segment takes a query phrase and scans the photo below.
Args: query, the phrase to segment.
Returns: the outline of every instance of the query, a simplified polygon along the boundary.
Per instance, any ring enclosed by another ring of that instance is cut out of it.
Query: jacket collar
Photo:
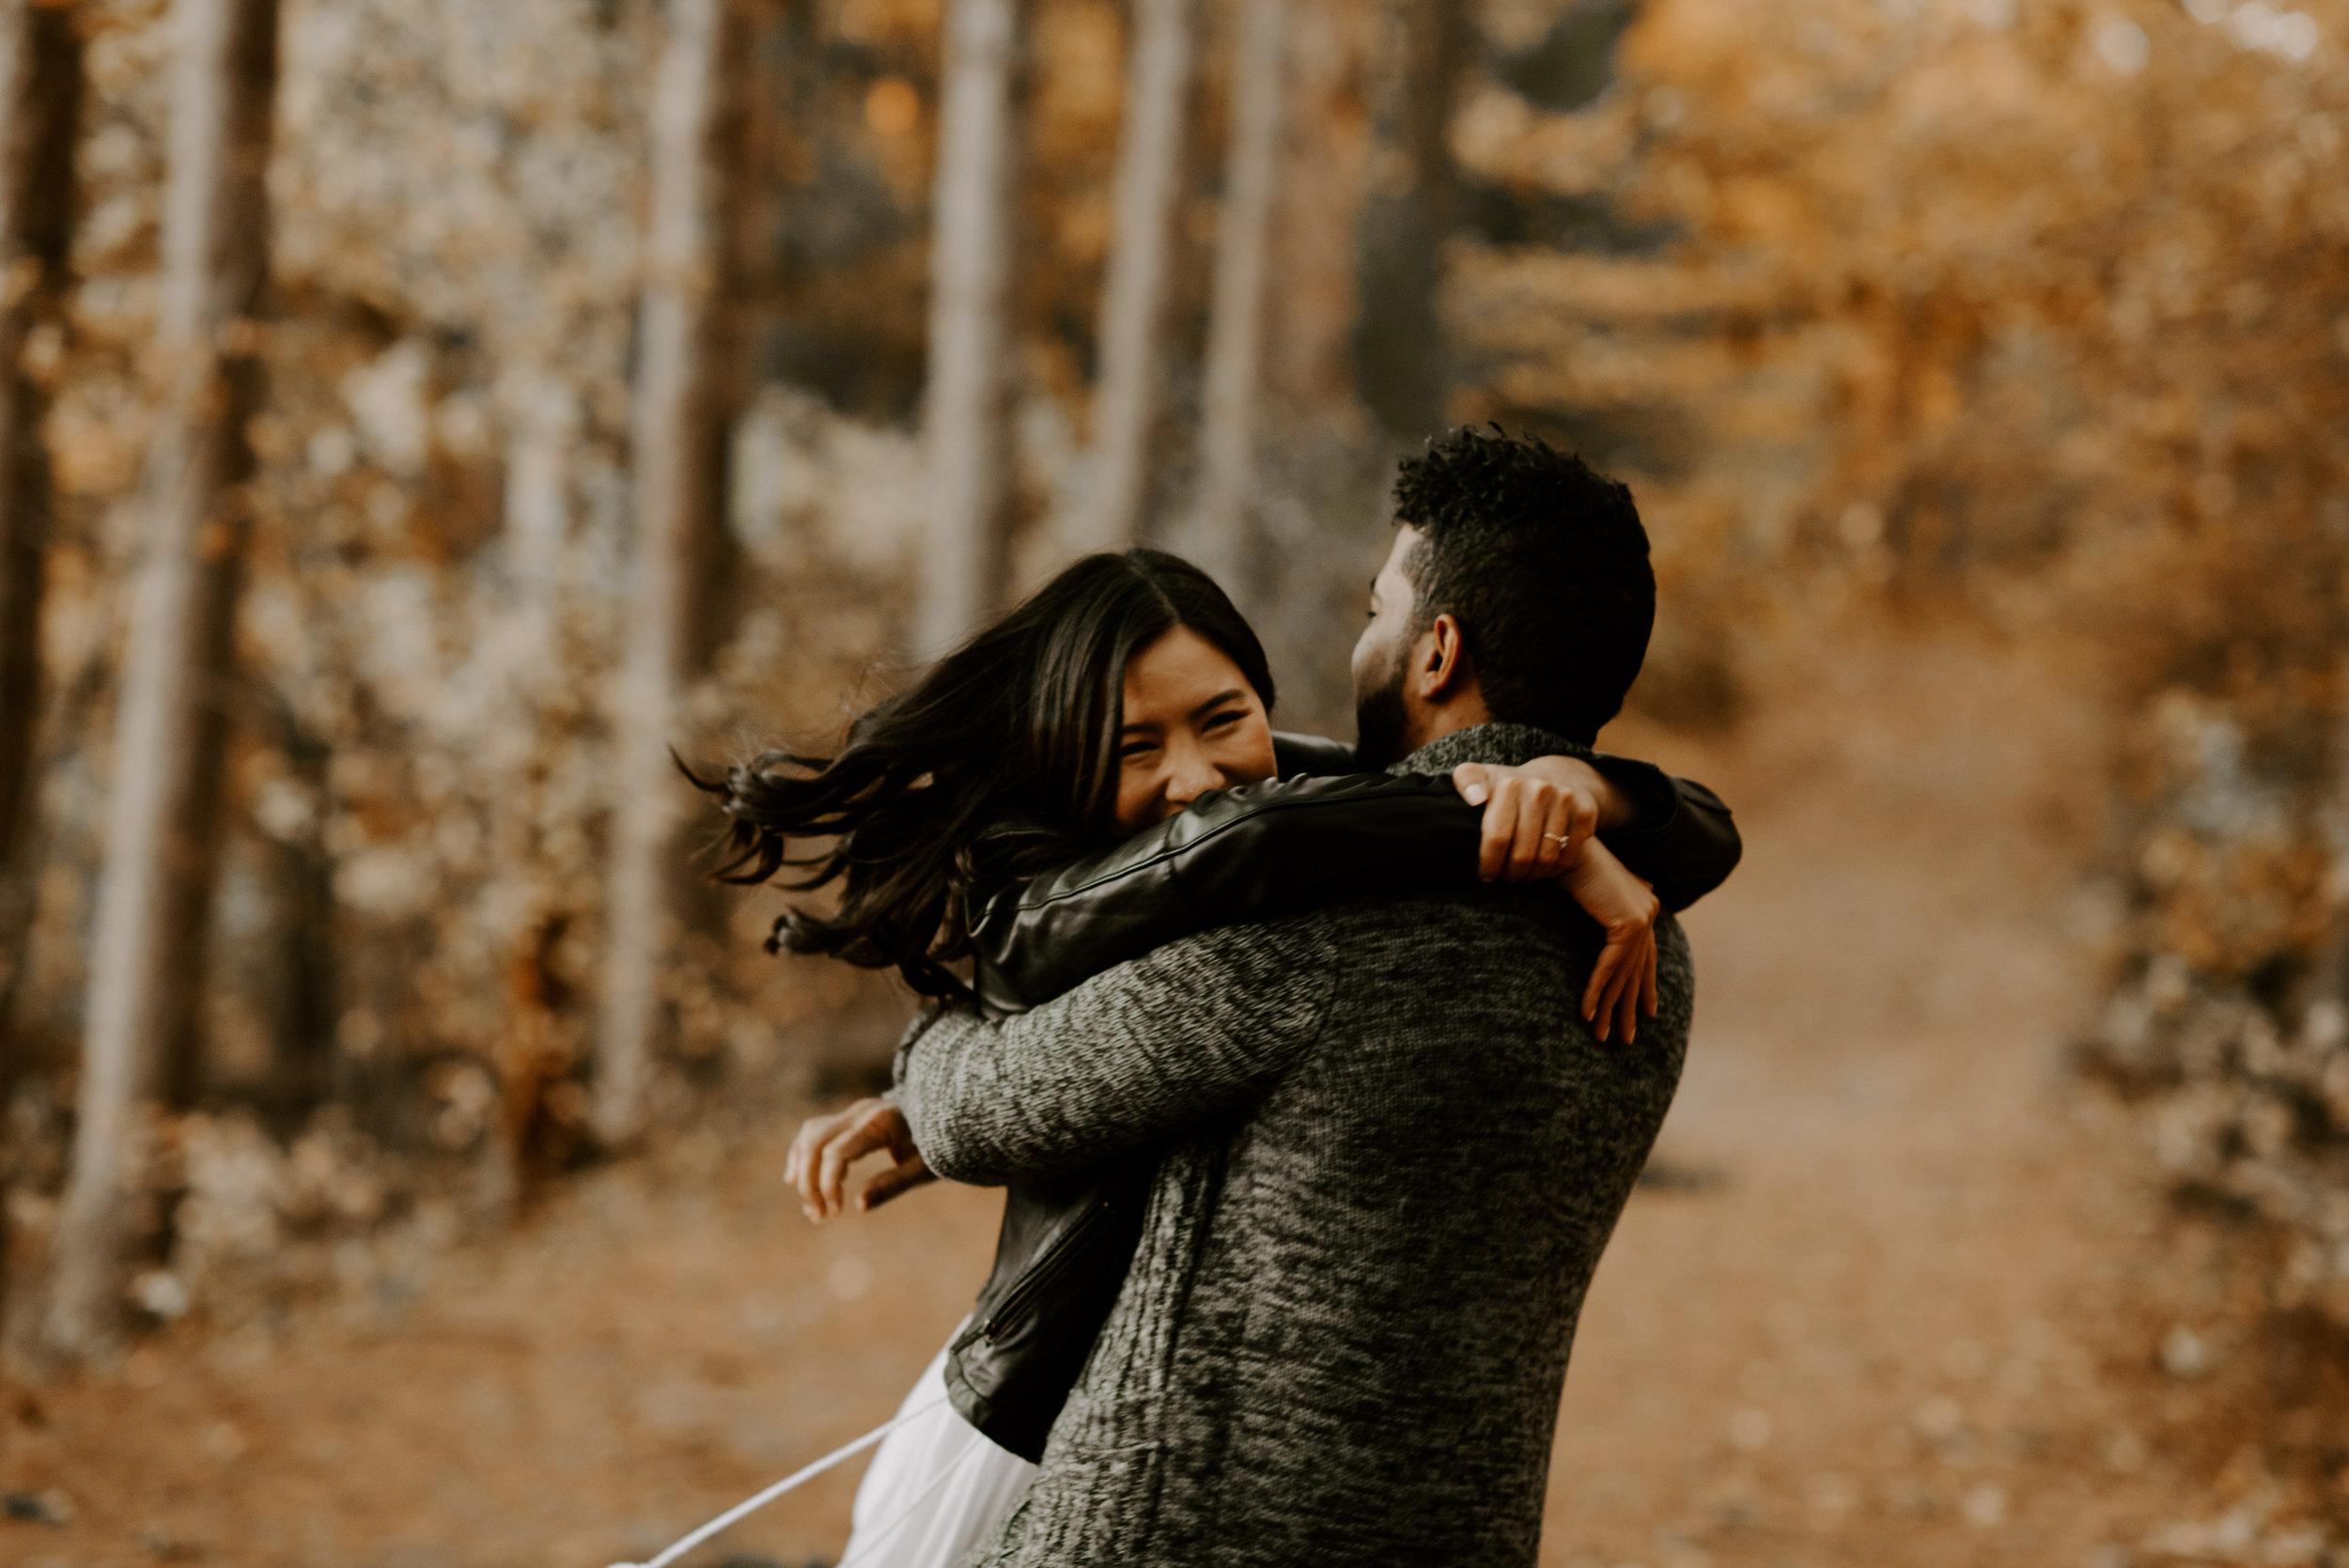
[[[1541,756],[1552,754],[1589,758],[1592,749],[1534,726],[1493,722],[1453,732],[1419,749],[1387,769],[1395,774],[1444,775],[1459,765],[1471,762],[1510,766],[1521,765]]]

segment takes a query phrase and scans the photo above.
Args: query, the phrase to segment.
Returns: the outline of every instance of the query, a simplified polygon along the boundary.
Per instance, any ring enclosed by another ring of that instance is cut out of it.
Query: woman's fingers
[[[1597,830],[1597,801],[1591,792],[1526,768],[1467,763],[1453,769],[1452,781],[1465,801],[1485,807],[1480,834],[1478,875],[1485,880],[1514,883],[1560,878],[1578,862],[1582,844]]]
[[[1517,795],[1517,820],[1504,879],[1515,884],[1533,879],[1556,862],[1544,853],[1553,847],[1543,836],[1552,831],[1552,818],[1557,813],[1560,792],[1548,782],[1530,778],[1519,781]]]
[[[817,1209],[827,1219],[845,1209],[845,1183],[848,1168],[865,1150],[857,1146],[861,1141],[852,1129],[826,1141],[818,1155],[815,1181]]]
[[[1466,804],[1486,807],[1480,825],[1478,873],[1481,878],[1489,882],[1506,871],[1519,831],[1520,792],[1514,768],[1471,763],[1456,766],[1450,778]]]
[[[1610,995],[1609,982],[1628,955],[1627,945],[1610,938],[1595,962],[1582,1000],[1582,1017],[1586,1024],[1595,1025]]]
[[[832,1133],[854,1114],[852,1110],[806,1119],[796,1136],[786,1160],[786,1181],[798,1190],[810,1219],[820,1219],[815,1178],[815,1162],[818,1152]]]
[[[1599,814],[1595,799],[1587,793],[1563,791],[1565,826],[1555,830],[1568,840],[1562,847],[1561,867],[1571,868],[1579,860],[1583,845],[1596,833],[1599,823]]]
[[[1572,868],[1579,857],[1582,843],[1595,826],[1596,810],[1571,791],[1550,787],[1550,797],[1538,839],[1539,857],[1534,876],[1552,880]]]
[[[846,1212],[848,1204],[845,1186],[849,1168],[865,1155],[887,1145],[888,1138],[868,1115],[841,1129],[824,1144],[819,1160],[817,1184],[823,1210],[827,1217]]]
[[[1600,997],[1592,1021],[1595,1037],[1607,1043],[1621,1036],[1621,1001],[1626,988],[1636,989],[1637,942],[1619,936],[1609,946],[1617,960]]]
[[[818,1122],[829,1118],[810,1118],[804,1121],[795,1136],[787,1156],[785,1174],[786,1182],[796,1188],[800,1184],[812,1137]]]
[[[860,1212],[869,1212],[919,1186],[937,1181],[937,1177],[926,1166],[921,1156],[917,1153],[887,1170],[878,1172],[860,1193],[857,1202]]]
[[[1480,878],[1491,882],[1507,868],[1517,835],[1520,783],[1513,776],[1504,775],[1487,785],[1489,795],[1482,828],[1478,868]]]
[[[1564,758],[1547,758],[1524,768],[1480,764],[1460,764],[1450,777],[1466,802],[1486,807],[1480,836],[1479,875],[1484,879],[1516,883],[1562,877],[1579,863],[1583,845],[1596,832],[1599,823],[1598,796],[1572,769],[1595,777],[1586,766]],[[1554,775],[1555,768],[1568,769],[1563,781]]]
[[[1642,934],[1635,928],[1610,930],[1586,994],[1586,1021],[1591,1025],[1595,1038],[1602,1042],[1623,1037],[1624,999],[1627,994],[1636,998],[1639,990],[1639,967],[1642,955]]]
[[[1636,973],[1625,976],[1627,983],[1623,986],[1616,1001],[1616,1021],[1621,1038],[1626,1045],[1636,1042],[1641,987],[1636,981]],[[1653,933],[1643,935],[1641,943],[1641,951],[1635,962],[1639,970],[1643,971],[1653,954]]]
[[[786,1161],[786,1178],[800,1193],[804,1210],[812,1220],[820,1220],[847,1211],[845,1184],[848,1170],[861,1157],[878,1149],[889,1149],[899,1162],[919,1157],[898,1109],[887,1100],[870,1097],[832,1115],[809,1119],[803,1124]]]
[[[1631,924],[1610,930],[1582,997],[1583,1017],[1597,1041],[1619,1039],[1627,1044],[1636,1040],[1639,1021],[1656,1013],[1656,971],[1658,958],[1652,926]]]
[[[1563,881],[1579,905],[1606,932],[1606,939],[1584,996],[1585,1017],[1597,1040],[1635,1040],[1642,1005],[1653,1011],[1656,923],[1662,908],[1649,884],[1630,873],[1602,843],[1589,842]]]

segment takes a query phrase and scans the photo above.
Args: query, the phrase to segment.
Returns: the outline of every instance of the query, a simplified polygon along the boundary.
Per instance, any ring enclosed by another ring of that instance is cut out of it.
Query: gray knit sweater
[[[1668,916],[1659,927],[1661,1012],[1632,1045],[1596,1043],[1579,1019],[1579,999],[1599,945],[1598,930],[1554,892],[1492,891],[1339,905],[1305,917],[1221,929],[1170,944],[1000,1026],[954,1009],[915,1027],[898,1059],[899,1098],[932,1169],[972,1184],[1081,1168],[1124,1148],[1164,1149],[1135,1264],[1022,1505],[967,1562],[1100,1568],[1214,1564],[1533,1564],[1562,1383],[1582,1296],[1673,1095],[1689,1026],[1693,977],[1685,938]],[[1490,724],[1443,737],[1397,767],[1435,774],[1466,761],[1517,763],[1563,748],[1542,731]]]

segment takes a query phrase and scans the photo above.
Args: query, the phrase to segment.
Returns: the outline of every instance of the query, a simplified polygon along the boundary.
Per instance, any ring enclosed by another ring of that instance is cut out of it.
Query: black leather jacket
[[[1014,1015],[1053,998],[1094,974],[1173,940],[1214,926],[1302,911],[1345,897],[1474,888],[1483,812],[1461,801],[1448,779],[1354,772],[1351,747],[1285,733],[1275,737],[1280,780],[1213,794],[1123,845],[1005,890],[989,901],[974,931],[979,1002],[991,1017]],[[956,1409],[1003,1448],[1034,1462],[1121,1287],[1140,1234],[1155,1156],[1143,1150],[1096,1171],[1009,1187],[996,1262],[968,1326],[950,1349],[945,1379]],[[1601,839],[1676,912],[1721,883],[1737,863],[1742,846],[1727,808],[1709,789],[1631,759],[1580,753],[1635,804],[1635,826],[1603,832]]]

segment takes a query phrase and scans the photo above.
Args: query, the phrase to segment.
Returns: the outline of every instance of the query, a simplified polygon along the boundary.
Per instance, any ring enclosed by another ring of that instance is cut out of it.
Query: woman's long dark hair
[[[1213,579],[1189,562],[1161,551],[1140,549],[1082,558],[1006,616],[932,666],[910,687],[855,719],[835,756],[770,751],[728,769],[722,783],[694,778],[731,819],[719,879],[740,884],[765,883],[786,866],[808,868],[795,892],[840,883],[837,912],[827,916],[796,909],[778,919],[768,948],[831,955],[867,968],[896,967],[919,993],[959,996],[965,987],[947,966],[970,951],[970,924],[994,890],[1112,839],[1124,675],[1129,658],[1178,626],[1190,629],[1232,658],[1269,710],[1275,687],[1258,638]],[[817,853],[792,859],[791,840],[831,839]]]

